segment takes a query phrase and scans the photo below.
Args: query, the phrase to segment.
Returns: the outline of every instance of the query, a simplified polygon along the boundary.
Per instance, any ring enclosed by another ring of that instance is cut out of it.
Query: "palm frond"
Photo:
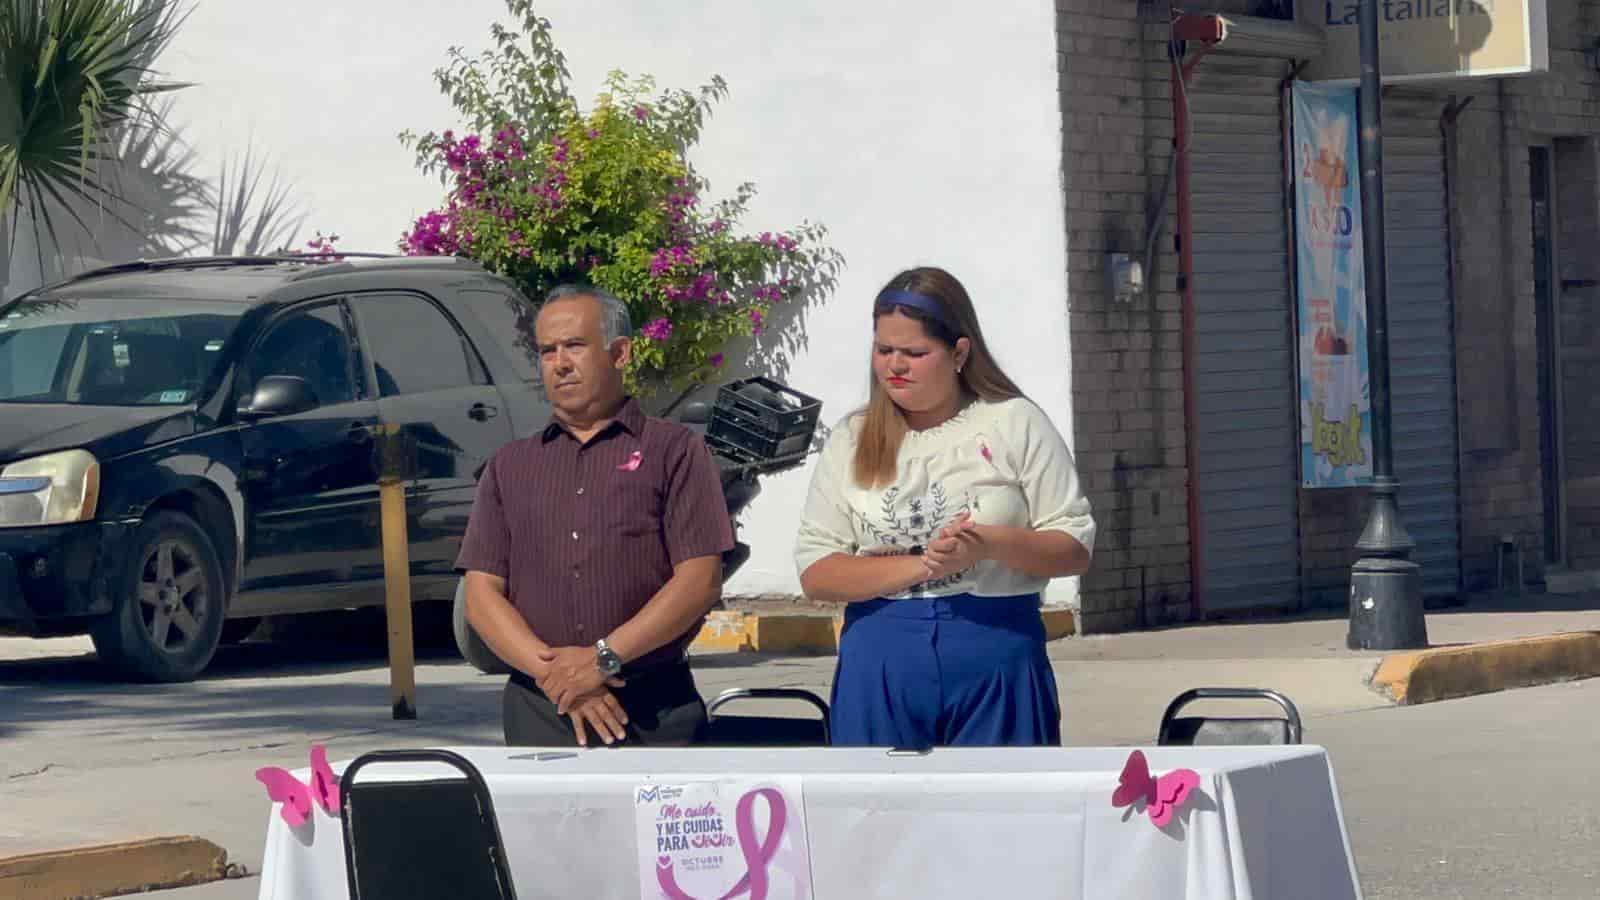
[[[158,80],[153,65],[187,15],[174,0],[0,0],[0,212],[15,215],[25,207],[36,226],[58,238],[53,216],[65,210],[85,229],[81,206],[117,200],[95,164],[117,159],[119,129],[157,111],[149,99],[182,86]]]

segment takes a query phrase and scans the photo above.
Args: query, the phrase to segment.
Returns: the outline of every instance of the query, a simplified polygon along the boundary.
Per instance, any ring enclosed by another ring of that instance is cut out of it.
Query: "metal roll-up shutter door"
[[[1297,504],[1298,437],[1280,97],[1284,62],[1213,55],[1199,66],[1189,88],[1192,125],[1191,181],[1196,355],[1194,364],[1202,604],[1207,611],[1297,603],[1299,576]]]
[[[1417,545],[1411,559],[1421,564],[1424,596],[1448,596],[1457,593],[1459,577],[1458,443],[1448,218],[1443,140],[1438,126],[1442,101],[1390,98],[1383,105],[1387,263],[1388,267],[1393,448],[1403,523]]]

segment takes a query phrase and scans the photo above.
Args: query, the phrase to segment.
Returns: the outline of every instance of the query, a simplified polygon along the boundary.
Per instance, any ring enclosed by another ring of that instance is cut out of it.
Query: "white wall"
[[[1054,4],[1044,0],[1005,0],[984,6],[956,0],[820,0],[791,4],[732,0],[662,3],[657,0],[549,0],[538,4],[568,57],[579,98],[591,97],[610,68],[655,75],[663,86],[692,88],[721,73],[732,92],[710,121],[695,161],[720,195],[747,179],[759,187],[748,229],[778,229],[809,219],[827,224],[848,265],[831,305],[810,315],[808,350],[794,363],[790,383],[825,400],[824,418],[831,423],[865,398],[869,300],[886,279],[905,266],[937,263],[966,282],[1001,361],[1071,439],[1070,379]],[[342,249],[392,250],[401,230],[442,198],[438,182],[418,174],[395,133],[450,127],[450,110],[431,79],[448,46],[487,47],[490,20],[506,18],[501,0],[456,0],[444,5],[406,0],[275,0],[269,16],[255,0],[208,0],[199,4],[161,66],[172,78],[200,83],[181,94],[176,117],[211,171],[252,136],[299,184],[314,213],[307,227],[340,232]],[[797,591],[790,553],[810,469],[769,481],[742,530],[755,555],[729,591],[747,593]],[[1051,600],[1071,595],[1064,583]]]

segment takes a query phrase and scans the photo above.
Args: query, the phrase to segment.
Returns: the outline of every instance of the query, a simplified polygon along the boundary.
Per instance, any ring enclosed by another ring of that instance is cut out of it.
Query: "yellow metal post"
[[[384,563],[387,638],[393,719],[410,720],[417,718],[411,584],[409,572],[409,545],[405,493],[408,470],[407,457],[398,428],[391,425],[383,428],[379,434],[381,528]]]

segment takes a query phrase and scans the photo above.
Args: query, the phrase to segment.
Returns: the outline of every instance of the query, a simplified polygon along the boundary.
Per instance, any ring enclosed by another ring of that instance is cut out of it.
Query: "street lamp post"
[[[1362,0],[1360,11],[1359,155],[1372,420],[1373,482],[1368,519],[1357,546],[1362,555],[1352,569],[1348,646],[1352,649],[1408,649],[1428,646],[1421,595],[1419,566],[1409,558],[1414,545],[1401,520],[1396,498],[1399,486],[1393,470],[1383,174],[1378,0]]]

